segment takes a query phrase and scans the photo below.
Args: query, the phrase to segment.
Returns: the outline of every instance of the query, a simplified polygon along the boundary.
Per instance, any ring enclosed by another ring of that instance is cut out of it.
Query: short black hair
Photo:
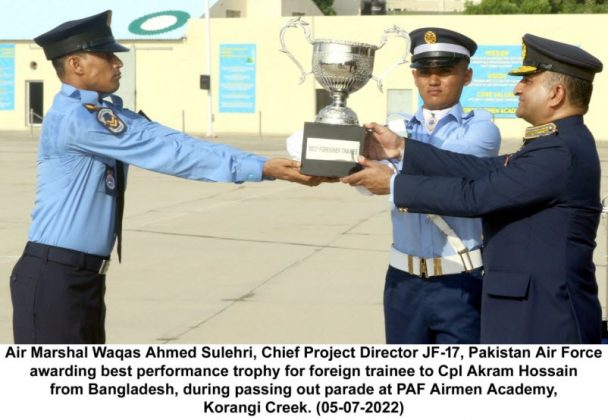
[[[562,73],[550,72],[551,76],[549,82],[553,84],[559,83],[565,86],[567,98],[570,104],[575,107],[579,108],[583,110],[583,114],[587,112],[588,110],[593,90],[593,82],[577,77],[567,75]]]
[[[52,60],[52,64],[55,69],[57,75],[60,79],[64,77],[65,73],[65,63],[67,56],[68,55],[60,57],[53,59]]]
[[[55,58],[51,60],[52,64],[55,69],[57,75],[61,80],[65,75],[65,67],[66,61],[68,57],[76,55],[81,56],[85,54],[87,52],[83,51],[78,51],[59,57]]]

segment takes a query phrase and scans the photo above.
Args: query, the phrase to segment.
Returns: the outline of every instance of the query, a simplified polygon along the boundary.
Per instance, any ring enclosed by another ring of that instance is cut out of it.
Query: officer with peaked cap
[[[34,39],[44,50],[46,57],[52,61],[62,85],[45,117],[40,137],[36,198],[26,247],[11,276],[11,289],[15,343],[65,343],[99,344],[105,342],[105,275],[115,240],[120,261],[121,250],[122,214],[128,164],[159,172],[201,181],[240,182],[279,178],[311,185],[319,183],[321,179],[301,175],[297,163],[283,158],[267,159],[223,145],[201,141],[156,123],[123,107],[121,98],[113,94],[119,87],[122,63],[114,53],[128,50],[114,39],[111,28],[111,10],[92,16],[64,23]]]
[[[528,34],[523,37],[523,65],[510,73],[523,76],[513,91],[520,98],[516,114],[534,126],[526,130],[523,147],[515,154],[493,158],[480,158],[443,151],[417,141],[402,138],[382,126],[370,124],[377,145],[390,157],[403,154],[403,171],[393,176],[384,167],[362,159],[364,170],[344,180],[354,185],[366,185],[377,193],[391,193],[396,206],[410,213],[431,213],[483,218],[484,273],[481,319],[481,343],[539,344],[599,343],[601,339],[601,313],[592,258],[600,213],[600,166],[594,138],[584,123],[583,116],[587,111],[592,91],[592,80],[604,67],[597,58],[578,47]]]
[[[524,34],[522,41],[522,53],[523,61],[522,66],[509,72],[510,75],[523,76],[548,71],[564,74],[577,79],[581,79],[589,82],[593,81],[596,73],[601,72],[603,68],[603,64],[595,57],[578,47],[544,38],[530,34]]]
[[[421,68],[451,66],[463,60],[468,63],[477,50],[477,44],[470,38],[462,34],[455,31],[443,28],[431,27],[427,27],[414,30],[410,34],[411,43],[410,50],[412,54],[411,63],[411,68]]]
[[[390,264],[386,273],[384,295],[384,308],[386,341],[390,344],[474,344],[480,341],[480,314],[482,281],[481,219],[401,212],[393,205],[391,212],[393,240],[390,252]],[[477,48],[477,44],[467,36],[445,28],[425,27],[410,31],[412,75],[423,104],[414,115],[404,120],[389,121],[389,127],[394,127],[407,137],[447,150],[484,157],[497,155],[500,144],[500,134],[489,113],[483,110],[465,111],[459,101],[463,88],[471,82],[473,75],[469,63]]]
[[[52,30],[41,35],[33,40],[44,49],[45,56],[49,60],[53,60],[73,52],[79,51],[94,52],[106,52],[108,53],[129,51],[129,49],[118,43],[114,38],[111,28],[111,23],[112,11],[106,11],[96,15],[72,21],[65,22]]]

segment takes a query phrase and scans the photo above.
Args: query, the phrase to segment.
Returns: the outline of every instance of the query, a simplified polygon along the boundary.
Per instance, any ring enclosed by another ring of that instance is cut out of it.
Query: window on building
[[[407,119],[414,112],[413,107],[413,93],[412,89],[387,89],[387,121],[395,119]]]
[[[241,16],[241,11],[239,10],[233,10],[227,9],[226,12],[226,17],[229,18],[240,18]]]
[[[305,13],[303,12],[292,12],[292,16],[305,16]]]

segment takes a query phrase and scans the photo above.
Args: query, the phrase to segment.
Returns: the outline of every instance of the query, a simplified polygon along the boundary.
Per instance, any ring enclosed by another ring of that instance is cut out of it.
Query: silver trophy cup
[[[333,103],[322,109],[316,117],[316,122],[341,125],[359,125],[358,118],[354,111],[346,106],[346,101],[350,93],[357,91],[365,85],[370,78],[375,80],[380,91],[382,91],[382,80],[398,66],[407,62],[407,55],[409,51],[410,39],[407,32],[395,26],[385,30],[379,45],[374,45],[355,42],[326,39],[311,40],[309,25],[298,17],[291,20],[280,31],[281,51],[288,55],[301,71],[300,84],[304,82],[308,74],[313,73],[319,84],[328,91],[333,99]],[[380,77],[372,76],[373,71],[375,52],[385,44],[389,35],[393,35],[406,39],[406,44],[403,55],[400,60],[391,66]],[[313,47],[312,62],[312,70],[307,72],[299,62],[288,49],[285,43],[285,34],[287,30],[298,27],[303,29],[306,38]]]

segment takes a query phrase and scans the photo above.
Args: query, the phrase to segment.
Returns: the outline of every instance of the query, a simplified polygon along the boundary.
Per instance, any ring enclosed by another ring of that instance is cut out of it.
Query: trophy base
[[[331,177],[343,177],[360,170],[361,166],[357,162],[357,157],[362,154],[365,140],[365,129],[357,125],[339,125],[307,122],[304,126],[302,149],[302,161],[301,172],[307,175]]]
[[[321,123],[337,125],[349,125],[358,126],[359,124],[357,116],[355,112],[348,107],[342,106],[329,105],[320,110],[314,122]]]

